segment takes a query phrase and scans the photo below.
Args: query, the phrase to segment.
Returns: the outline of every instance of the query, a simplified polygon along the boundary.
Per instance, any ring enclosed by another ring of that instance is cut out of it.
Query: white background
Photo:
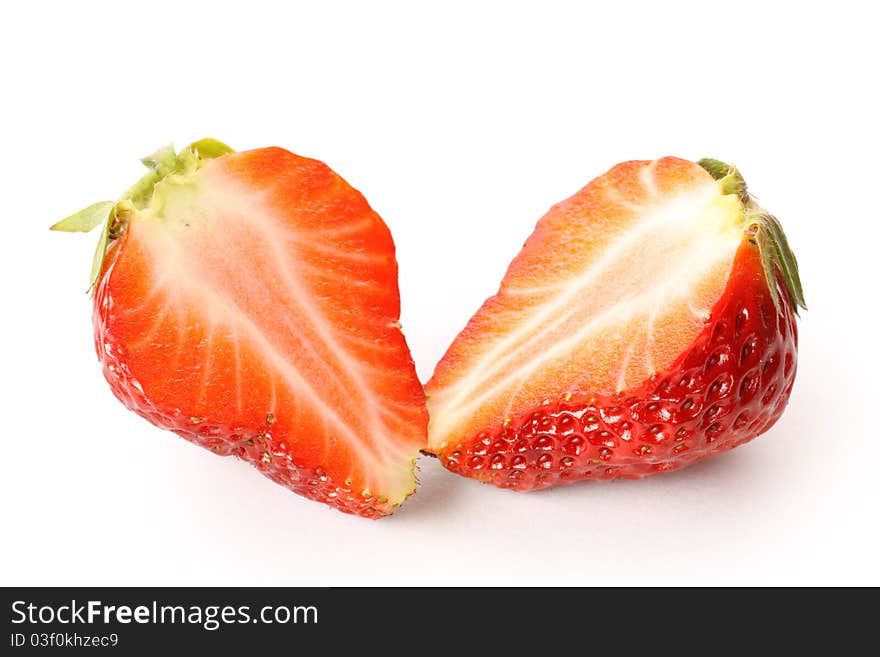
[[[549,3],[398,3],[264,3],[252,0],[232,6],[175,2],[9,4],[0,21],[0,183],[2,187],[2,415],[0,583],[124,585],[569,584],[880,584],[880,455],[877,335],[878,179],[877,21],[868,3],[662,2]],[[502,491],[451,475],[427,458],[420,461],[422,486],[396,516],[375,523],[353,518],[290,494],[235,460],[216,458],[127,412],[111,395],[94,358],[86,283],[95,236],[60,235],[46,230],[53,221],[96,200],[115,197],[142,172],[137,158],[170,141],[183,145],[207,135],[244,149],[275,144],[325,161],[363,192],[392,229],[399,251],[404,328],[423,379],[468,317],[496,287],[505,268],[544,211],[620,160],[665,156],[716,157],[737,163],[762,203],[781,218],[798,256],[810,311],[802,315],[800,370],[788,411],[774,429],[746,447],[677,473],[637,482],[580,485],[527,495]]]

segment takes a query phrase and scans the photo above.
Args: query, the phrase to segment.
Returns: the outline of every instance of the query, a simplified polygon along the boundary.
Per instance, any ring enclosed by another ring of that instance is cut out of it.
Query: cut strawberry
[[[348,512],[373,518],[390,513],[415,489],[414,462],[427,437],[424,398],[399,322],[399,298],[394,245],[389,230],[360,194],[324,164],[274,147],[235,154],[218,142],[205,139],[177,154],[166,148],[144,161],[152,170],[117,203],[97,204],[55,226],[62,230],[87,230],[106,217],[94,273],[94,322],[97,352],[114,393],[125,405],[155,424],[222,455],[235,455],[252,463],[265,475],[296,492]]]
[[[767,430],[779,418],[790,394],[796,367],[796,306],[804,306],[796,265],[778,221],[754,203],[735,169],[713,159],[694,163],[672,158],[622,163],[546,213],[509,268],[496,295],[487,300],[446,352],[426,387],[430,416],[429,447],[450,470],[504,487],[526,490],[588,479],[638,477],[677,468],[746,442]]]

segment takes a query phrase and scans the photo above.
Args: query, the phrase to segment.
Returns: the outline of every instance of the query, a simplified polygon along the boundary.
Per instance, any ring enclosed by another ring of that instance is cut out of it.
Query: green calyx
[[[218,140],[207,138],[193,143],[176,153],[171,145],[165,146],[140,161],[150,170],[121,196],[119,201],[104,201],[96,203],[52,225],[49,229],[64,232],[88,232],[102,224],[102,229],[93,259],[89,288],[93,290],[101,271],[108,246],[123,233],[133,213],[144,208],[151,199],[155,185],[168,176],[193,173],[203,162],[235,151]]]
[[[698,161],[699,165],[718,181],[724,194],[733,194],[739,197],[745,207],[745,231],[749,239],[753,240],[758,246],[766,279],[775,307],[779,310],[780,303],[777,287],[777,271],[786,285],[796,315],[799,308],[807,309],[805,302],[796,259],[778,219],[761,207],[749,193],[744,179],[736,167],[711,158],[705,158]]]

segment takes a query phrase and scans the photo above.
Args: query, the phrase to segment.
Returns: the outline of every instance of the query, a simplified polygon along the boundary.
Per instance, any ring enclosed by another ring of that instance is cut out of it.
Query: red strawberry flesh
[[[273,147],[203,160],[195,171],[168,175],[155,185],[150,200],[130,216],[121,237],[111,244],[95,294],[96,346],[107,378],[119,399],[150,421],[221,454],[235,454],[294,491],[352,513],[373,517],[390,513],[415,489],[414,461],[425,442],[426,415],[423,396],[399,323],[399,299],[394,245],[387,227],[358,192],[322,163]]]
[[[622,163],[549,211],[510,266],[498,293],[486,301],[448,350],[426,387],[430,414],[429,447],[450,469],[500,486],[526,490],[592,478],[637,477],[680,467],[751,439],[771,426],[782,412],[795,374],[796,330],[792,303],[784,282],[774,273],[770,290],[761,248],[749,232],[751,218],[759,216],[730,176],[719,182],[702,166],[676,158]]]

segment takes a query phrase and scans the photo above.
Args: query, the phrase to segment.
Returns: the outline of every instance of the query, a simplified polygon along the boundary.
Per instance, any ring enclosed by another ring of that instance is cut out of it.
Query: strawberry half
[[[104,222],[93,271],[95,344],[105,377],[122,403],[154,424],[220,454],[239,456],[275,481],[300,494],[346,512],[374,518],[390,513],[415,489],[414,462],[426,441],[427,417],[423,393],[398,320],[400,307],[394,245],[388,228],[360,194],[323,163],[274,147],[237,153],[215,140],[202,140],[177,154],[169,147],[144,160],[151,171],[117,202],[98,203],[52,227],[59,230],[88,230]]]
[[[637,478],[682,467],[747,442],[769,429],[779,418],[789,398],[796,371],[797,334],[795,313],[804,304],[796,263],[778,221],[755,203],[736,169],[715,160],[690,161],[669,157],[654,161],[633,161],[618,165],[548,211],[509,268],[496,295],[487,300],[448,349],[426,387],[430,417],[429,448],[452,471],[503,487],[524,491],[590,479]]]

